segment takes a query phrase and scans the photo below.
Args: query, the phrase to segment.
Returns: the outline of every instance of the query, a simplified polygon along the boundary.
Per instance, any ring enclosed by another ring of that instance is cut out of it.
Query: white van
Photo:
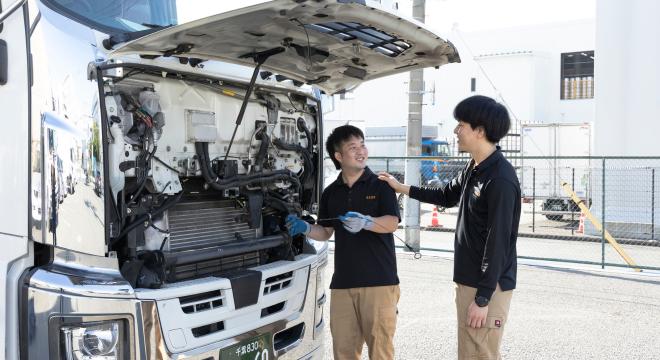
[[[0,156],[4,168],[0,176],[0,244],[0,291],[5,302],[0,311],[0,345],[6,359],[306,359],[323,357],[324,268],[327,261],[327,246],[301,236],[289,237],[283,218],[292,213],[314,221],[321,191],[323,148],[321,94],[335,94],[381,76],[460,61],[454,47],[418,23],[381,8],[378,2],[341,0],[278,0],[177,25],[175,0],[0,0]]]

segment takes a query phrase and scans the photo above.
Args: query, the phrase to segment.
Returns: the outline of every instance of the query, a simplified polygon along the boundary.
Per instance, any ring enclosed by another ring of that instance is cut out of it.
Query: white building
[[[597,155],[621,155],[638,156],[645,155],[660,156],[660,146],[656,143],[660,132],[660,69],[658,65],[660,54],[660,24],[657,20],[657,16],[660,12],[660,1],[638,0],[621,1],[615,0],[599,0],[597,4],[596,31],[596,46],[598,58],[596,65],[596,83],[595,118],[597,119],[595,129],[595,150]]]

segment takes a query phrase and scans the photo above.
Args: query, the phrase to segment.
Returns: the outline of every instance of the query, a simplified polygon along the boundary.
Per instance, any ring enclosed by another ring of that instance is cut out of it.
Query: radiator
[[[252,240],[258,237],[257,229],[250,229],[244,216],[245,210],[235,207],[236,202],[229,200],[221,200],[219,201],[205,201],[180,203],[168,211],[168,218],[170,234],[169,245],[169,252],[178,252],[203,249]]]

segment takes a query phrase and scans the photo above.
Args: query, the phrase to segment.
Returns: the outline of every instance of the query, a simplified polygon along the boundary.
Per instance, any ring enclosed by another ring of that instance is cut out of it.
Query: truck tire
[[[563,216],[561,215],[545,215],[548,220],[554,221],[558,221],[562,220]]]

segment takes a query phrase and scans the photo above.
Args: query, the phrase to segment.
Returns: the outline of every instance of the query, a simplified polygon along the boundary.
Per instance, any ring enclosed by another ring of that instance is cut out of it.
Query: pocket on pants
[[[477,329],[465,326],[464,329],[467,339],[465,339],[466,343],[463,349],[467,352],[466,356],[477,356],[480,358],[495,359],[499,354],[499,348],[501,341],[503,332],[503,328],[505,320],[504,316],[491,315],[486,318],[485,325],[481,328]]]
[[[396,325],[396,318],[398,313],[396,305],[392,306],[388,306],[378,309],[378,320],[384,328],[389,329],[393,329]]]

